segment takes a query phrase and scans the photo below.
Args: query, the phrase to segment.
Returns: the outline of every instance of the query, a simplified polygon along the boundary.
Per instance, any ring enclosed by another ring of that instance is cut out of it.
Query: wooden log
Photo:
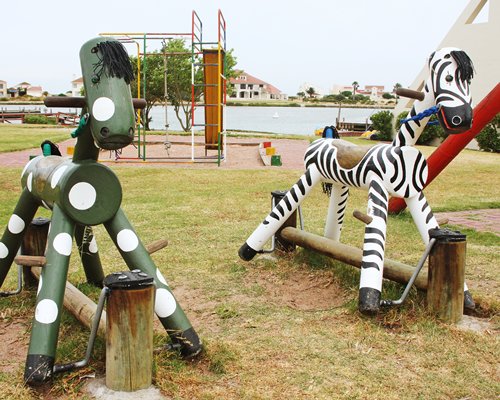
[[[286,227],[281,232],[281,236],[287,240],[296,244],[302,247],[316,251],[322,254],[353,266],[360,268],[362,261],[362,250],[357,248],[336,242],[321,236],[300,230],[296,228]],[[388,279],[404,284],[408,282],[414,271],[414,267],[392,260],[385,258],[383,276]],[[427,274],[422,270],[415,281],[415,285],[418,289],[427,290]]]
[[[465,235],[456,235],[456,232],[449,236],[439,236],[430,253],[429,258],[428,286],[427,297],[427,304],[430,311],[439,319],[445,322],[452,323],[457,323],[462,319],[464,303],[464,286],[465,264],[466,244]],[[433,234],[432,231],[451,232],[446,230],[437,230],[431,230],[431,238]]]
[[[66,285],[63,303],[65,308],[79,321],[85,326],[90,329],[98,306],[84,294],[68,281]],[[106,312],[103,311],[97,333],[99,337],[104,338],[106,333]],[[38,268],[32,268],[31,271],[38,280],[42,270]]]
[[[168,240],[164,239],[159,239],[151,243],[146,246],[146,250],[147,250],[149,254],[151,254],[157,251],[162,249],[168,245]]]
[[[155,290],[152,278],[143,273],[123,272],[122,275],[118,274],[109,275],[104,282],[106,286],[110,288],[110,292],[107,303],[106,364],[106,386],[111,390],[130,392],[150,387],[152,380],[153,348],[153,334],[154,296]],[[146,276],[147,282],[140,279],[141,274]]]
[[[38,217],[34,219],[30,224],[24,236],[21,246],[21,254],[32,256],[44,256],[46,246],[48,231],[50,223],[50,219]],[[30,271],[30,266],[43,266],[45,262],[41,263],[41,259],[33,260],[33,264],[25,263],[29,261],[27,258],[21,259],[17,256],[14,262],[19,265],[23,265],[23,276],[24,286],[26,289],[31,288],[35,288],[37,285],[37,280],[32,275]]]

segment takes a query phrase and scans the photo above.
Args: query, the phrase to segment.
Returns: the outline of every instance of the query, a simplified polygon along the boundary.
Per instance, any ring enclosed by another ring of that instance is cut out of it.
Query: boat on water
[[[274,119],[279,118],[279,116],[278,112],[275,112],[272,117],[272,118],[276,118]]]

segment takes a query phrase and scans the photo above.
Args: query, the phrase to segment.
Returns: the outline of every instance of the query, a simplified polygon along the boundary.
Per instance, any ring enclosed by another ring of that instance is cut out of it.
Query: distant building
[[[0,80],[0,97],[7,97],[7,82],[2,80]]]
[[[382,98],[382,96],[385,91],[385,87],[382,85],[365,85],[365,88],[356,88],[356,94],[359,94],[370,97],[370,100],[376,101]],[[345,91],[353,92],[353,85],[334,85],[331,90],[331,94],[339,94]]]
[[[22,82],[12,87],[7,88],[5,83],[6,91],[6,96],[15,98],[16,97],[28,95],[34,97],[43,97],[43,88],[40,86],[33,86],[28,82]],[[0,81],[0,83],[2,82],[4,81]],[[1,93],[1,88],[0,91]]]
[[[316,85],[306,82],[299,86],[299,93],[302,92],[307,96],[305,97],[309,97],[308,93],[307,93],[310,88],[314,88],[314,93],[312,97],[315,98],[322,97],[325,93],[325,91],[321,88]]]
[[[257,78],[243,71],[237,71],[237,74],[235,78],[231,78],[229,83],[233,86],[233,91],[231,95],[231,99],[246,100],[287,100],[288,96],[272,85]]]
[[[83,87],[83,76],[72,81],[71,82],[71,95],[72,97],[76,97],[81,96],[81,90]]]

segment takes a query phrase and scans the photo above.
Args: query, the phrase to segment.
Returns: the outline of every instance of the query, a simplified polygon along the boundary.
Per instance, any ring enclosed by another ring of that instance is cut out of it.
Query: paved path
[[[500,209],[480,209],[476,210],[435,213],[439,219],[445,218],[449,220],[447,224],[462,226],[474,229],[478,231],[489,232],[495,233],[498,236],[500,236]]]

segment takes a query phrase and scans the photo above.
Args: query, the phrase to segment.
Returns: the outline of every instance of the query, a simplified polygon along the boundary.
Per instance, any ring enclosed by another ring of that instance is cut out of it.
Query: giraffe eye
[[[446,81],[448,82],[452,82],[453,80],[453,76],[451,75],[447,75],[445,78]]]

